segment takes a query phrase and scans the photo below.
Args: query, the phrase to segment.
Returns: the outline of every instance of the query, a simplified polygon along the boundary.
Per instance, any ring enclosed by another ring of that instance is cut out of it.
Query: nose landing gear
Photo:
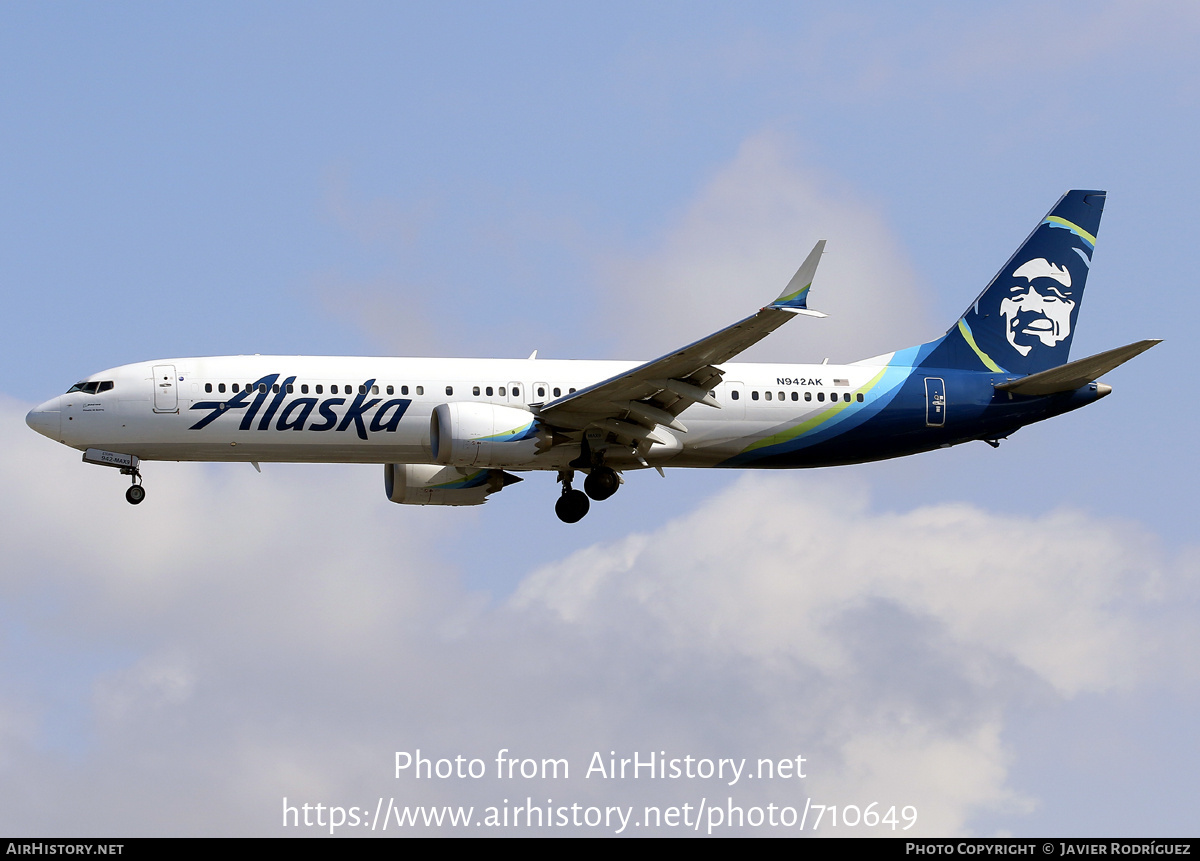
[[[90,448],[83,453],[83,461],[87,463],[118,468],[121,474],[131,476],[131,486],[125,494],[126,500],[131,504],[135,505],[139,504],[145,499],[146,493],[142,485],[142,478],[139,467],[140,459],[135,455]]]
[[[146,492],[141,482],[142,478],[139,470],[136,466],[121,468],[121,473],[130,475],[132,483],[126,492],[125,497],[130,504],[136,505],[141,503],[146,498]]]

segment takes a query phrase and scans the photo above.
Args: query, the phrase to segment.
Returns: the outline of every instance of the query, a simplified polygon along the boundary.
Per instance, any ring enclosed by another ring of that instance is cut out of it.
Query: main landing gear
[[[605,466],[593,468],[586,478],[584,484],[584,490],[591,499],[598,501],[602,501],[611,497],[620,488],[620,479],[615,470]]]
[[[584,481],[584,492],[571,488],[575,470],[564,470],[559,473],[559,480],[562,485],[562,493],[555,505],[555,511],[560,520],[567,523],[576,523],[586,515],[590,508],[589,496],[592,500],[601,501],[609,498],[620,488],[621,480],[615,470],[606,466],[598,466],[591,469]]]
[[[573,470],[566,470],[559,473],[559,480],[562,485],[562,492],[555,505],[555,511],[560,520],[566,523],[575,523],[582,519],[588,512],[590,508],[590,502],[587,495],[583,492],[572,488]]]

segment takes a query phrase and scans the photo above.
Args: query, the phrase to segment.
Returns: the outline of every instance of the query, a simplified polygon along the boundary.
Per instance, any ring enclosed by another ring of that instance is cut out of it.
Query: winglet
[[[781,295],[769,307],[802,313],[811,316],[827,316],[819,312],[807,309],[807,297],[825,246],[825,240],[819,240],[813,249],[794,275]]]

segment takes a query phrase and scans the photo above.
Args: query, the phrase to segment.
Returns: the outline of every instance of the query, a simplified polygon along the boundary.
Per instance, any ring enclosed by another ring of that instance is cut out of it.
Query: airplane
[[[778,298],[743,320],[650,362],[513,359],[455,359],[376,357],[244,356],[165,359],[122,366],[91,375],[28,413],[27,424],[41,434],[83,452],[84,462],[117,468],[132,481],[125,498],[134,505],[145,499],[140,465],[154,460],[251,462],[322,462],[383,464],[386,498],[406,505],[477,505],[531,471],[553,471],[562,487],[554,511],[564,523],[578,522],[596,502],[617,493],[625,471],[663,467],[798,468],[852,464],[908,455],[979,440],[994,446],[1025,425],[1081,408],[1112,392],[1096,379],[1161,341],[1147,339],[1076,361],[1067,361],[1107,193],[1072,189],[1061,198],[953,326],[937,340],[845,365],[753,364],[730,361],[795,316],[825,317],[806,303],[826,241],[819,241]],[[573,487],[577,472],[585,474],[582,491]]]

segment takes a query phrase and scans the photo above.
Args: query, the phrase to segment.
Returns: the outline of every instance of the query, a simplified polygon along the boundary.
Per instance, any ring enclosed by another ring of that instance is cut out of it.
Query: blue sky
[[[394,750],[490,751],[499,745],[586,759],[593,749],[692,749],[723,757],[814,752],[811,794],[853,804],[873,794],[921,807],[923,834],[1174,834],[1192,831],[1197,718],[1194,405],[1179,380],[1193,357],[1197,295],[1188,286],[1195,219],[1199,14],[1187,3],[694,5],[439,5],[355,4],[8,6],[0,11],[0,276],[7,322],[1,342],[8,572],[0,583],[0,753],[6,833],[277,833],[281,796],[348,805],[383,794],[416,803],[490,803],[498,786],[402,787],[386,772]],[[848,361],[918,342],[944,331],[1065,189],[1109,191],[1075,356],[1154,336],[1165,343],[1107,377],[1115,394],[1091,408],[1022,431],[995,451],[983,445],[818,474],[634,474],[619,495],[572,529],[552,518],[553,478],[532,476],[478,510],[414,511],[387,503],[376,467],[152,465],[146,506],[127,507],[115,479],[24,428],[23,411],[97,369],[158,357],[244,353],[648,358],[726,325],[776,294],[817,238],[830,243],[811,301],[831,319],[796,321],[747,356],[757,360]],[[662,789],[577,783],[553,791],[620,803],[670,803]]]

